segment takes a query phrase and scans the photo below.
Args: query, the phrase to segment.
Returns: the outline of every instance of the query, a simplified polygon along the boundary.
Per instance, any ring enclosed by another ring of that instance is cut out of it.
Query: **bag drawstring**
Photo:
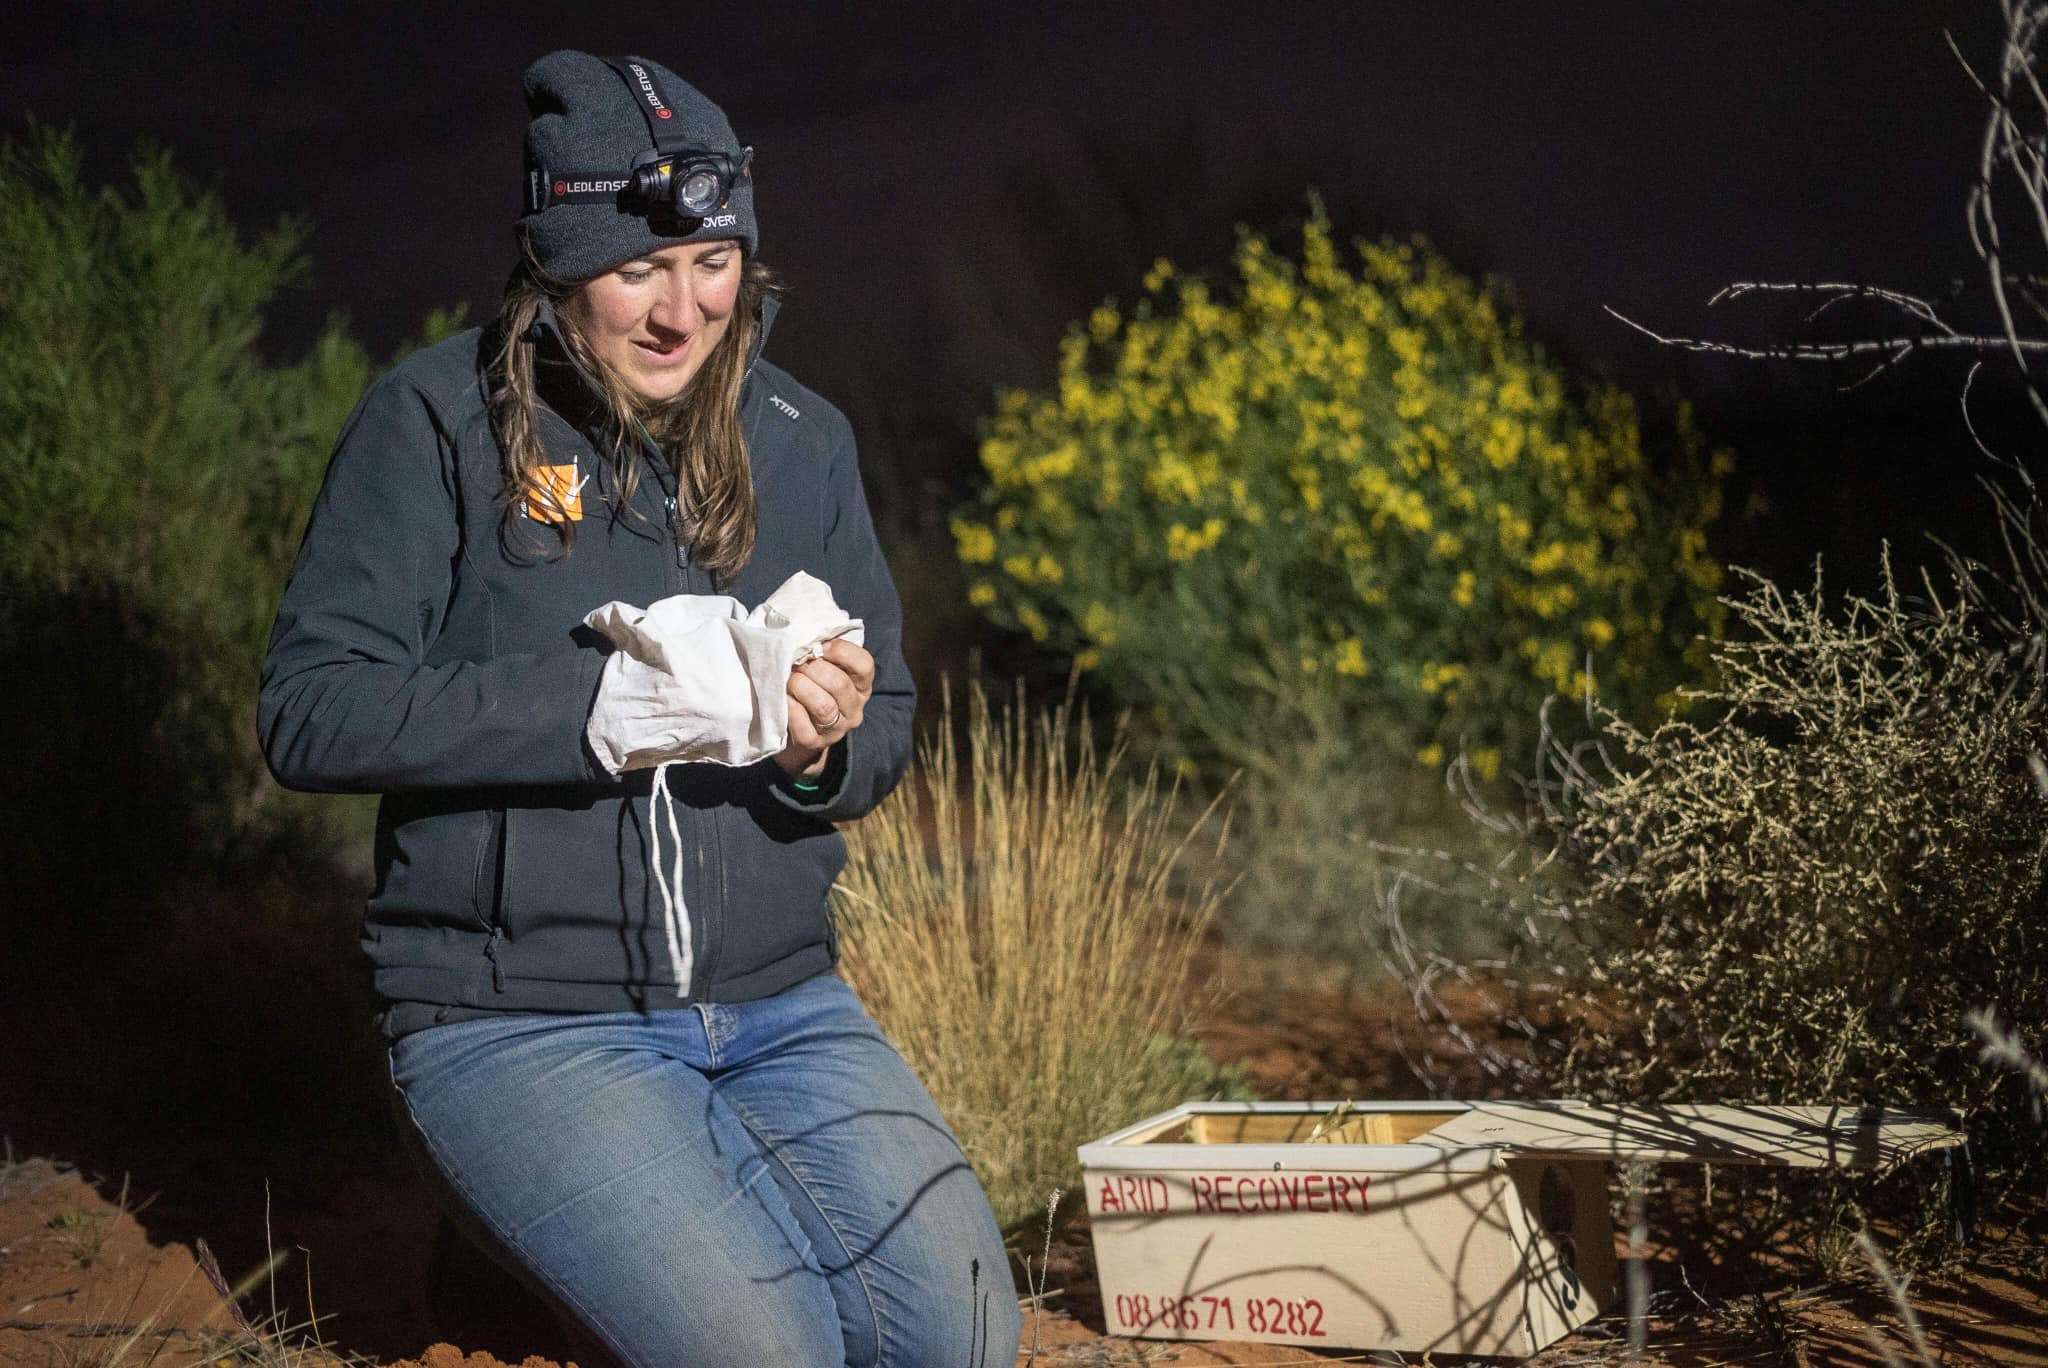
[[[677,981],[677,997],[688,997],[693,963],[692,937],[683,896],[683,850],[675,814],[675,805],[666,783],[666,773],[672,761],[657,765],[649,800],[648,821],[650,868],[662,900],[671,966]],[[672,875],[665,878],[660,862],[659,845],[658,809],[660,804],[666,804],[666,823],[674,849]]]

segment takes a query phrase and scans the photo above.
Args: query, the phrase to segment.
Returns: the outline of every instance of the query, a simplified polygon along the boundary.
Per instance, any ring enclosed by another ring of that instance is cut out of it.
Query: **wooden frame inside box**
[[[1951,1115],[1830,1107],[1601,1107],[1572,1101],[1525,1102],[1189,1103],[1080,1147],[1107,1329],[1114,1334],[1173,1339],[1246,1340],[1345,1348],[1522,1355],[1536,1352],[1614,1305],[1617,1269],[1605,1162],[1884,1168],[1920,1153],[1959,1147],[1966,1138]]]

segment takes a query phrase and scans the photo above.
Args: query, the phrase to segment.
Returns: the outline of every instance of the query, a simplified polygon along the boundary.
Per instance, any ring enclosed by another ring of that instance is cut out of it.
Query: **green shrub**
[[[1013,1233],[1042,1219],[1050,1189],[1077,1183],[1076,1146],[1184,1100],[1248,1094],[1242,1072],[1218,1069],[1184,1034],[1201,1006],[1188,965],[1210,916],[1212,888],[1176,889],[1175,865],[1201,827],[1177,828],[1169,791],[1124,775],[1122,746],[1099,753],[1068,705],[1032,717],[1021,702],[992,710],[978,687],[970,694],[966,767],[957,758],[951,702],[906,782],[881,807],[847,829],[850,860],[834,893],[847,977],[933,1094],[984,1184],[1001,1224]]]
[[[1643,711],[1672,702],[1668,688],[1705,659],[1695,636],[1718,631],[1720,569],[1704,550],[1729,456],[1707,453],[1682,413],[1673,450],[1649,460],[1632,400],[1611,388],[1575,386],[1497,303],[1422,244],[1362,243],[1347,263],[1318,204],[1303,228],[1302,261],[1285,259],[1259,233],[1241,232],[1233,286],[1218,291],[1159,262],[1128,315],[1107,304],[1065,339],[1053,390],[1004,394],[980,450],[987,484],[953,529],[977,606],[1091,669],[1165,753],[1212,778],[1242,768],[1269,875],[1276,838],[1293,846],[1294,889],[1265,888],[1263,906],[1299,907],[1355,897],[1358,878],[1331,840],[1414,805],[1403,797],[1461,747],[1482,780],[1534,739],[1530,720],[1547,691],[1583,696],[1591,669],[1609,697]]]
[[[2038,613],[1997,608],[2004,592],[1982,567],[1953,557],[1945,592],[1923,573],[1920,595],[1902,594],[1885,554],[1883,595],[1829,604],[1820,585],[1790,594],[1746,571],[1747,590],[1731,599],[1739,639],[1714,647],[1721,684],[1698,695],[1716,715],[1707,725],[1671,719],[1646,733],[1606,710],[1602,749],[1550,747],[1537,802],[1519,822],[1530,855],[1521,879],[1477,868],[1458,890],[1524,933],[1507,969],[1508,1021],[1522,1026],[1526,1047],[1504,1051],[1477,1035],[1444,1063],[1468,1078],[1475,1061],[1525,1095],[1563,1094],[1604,1100],[1783,1103],[1952,1108],[1964,1115],[1991,1191],[2015,1182],[2037,1190],[2048,1148],[2023,1077],[1984,1057],[1971,1014],[1986,1011],[2033,1034],[2048,1017],[2048,894],[2041,855],[2048,846],[2048,726]],[[1868,1180],[1770,1185],[1819,1255],[1851,1259],[1862,1210],[1888,1190]],[[1453,965],[1411,953],[1405,965],[1422,1003],[1436,1013],[1432,984]],[[1923,1202],[1910,1256],[1925,1257],[1946,1224]],[[1923,1169],[1899,1190],[1937,1198],[1943,1185]],[[2017,544],[2034,547],[2022,514],[2000,502]]]
[[[303,275],[303,227],[289,220],[245,244],[217,200],[180,176],[167,153],[144,145],[130,159],[131,188],[90,185],[70,134],[33,125],[24,140],[0,140],[0,459],[12,475],[11,495],[0,503],[0,644],[19,669],[6,740],[15,799],[38,810],[74,791],[107,821],[104,805],[118,795],[133,800],[123,837],[143,836],[154,858],[222,852],[274,827],[272,809],[331,813],[284,799],[265,777],[253,739],[254,686],[270,619],[334,438],[373,370],[370,359],[334,319],[300,361],[271,365],[257,350],[266,304]],[[428,333],[444,332],[455,320],[437,315]],[[83,811],[51,823],[77,830]]]
[[[0,796],[9,891],[0,915],[12,973],[0,1001],[0,1038],[30,1042],[0,1088],[25,1118],[109,1136],[211,1127],[213,1147],[247,1148],[345,1133],[355,1154],[384,1126],[365,964],[354,946],[368,875],[368,801],[285,794],[268,780],[254,738],[255,693],[269,625],[334,440],[374,366],[334,319],[296,360],[273,362],[259,348],[266,306],[303,276],[303,228],[289,221],[245,242],[216,198],[180,175],[167,152],[142,146],[116,184],[93,184],[71,134],[35,125],[0,142],[0,454],[12,482],[0,509],[0,642],[10,694],[0,729]],[[430,336],[453,324],[445,314],[428,321]],[[189,1047],[167,1060],[164,1039]]]
[[[997,620],[1074,651],[1121,695],[1162,710],[1155,722],[1193,755],[1256,771],[1270,765],[1269,736],[1323,719],[1374,749],[1434,765],[1462,740],[1484,775],[1547,690],[1582,695],[1588,654],[1613,697],[1648,701],[1671,683],[1658,669],[1718,622],[1719,568],[1703,551],[1725,455],[1707,473],[1696,436],[1681,443],[1670,488],[1649,471],[1632,400],[1608,388],[1578,393],[1500,307],[1424,246],[1360,244],[1360,270],[1343,266],[1319,208],[1304,226],[1301,266],[1274,253],[1262,235],[1243,233],[1228,299],[1160,262],[1130,317],[1106,305],[1064,343],[1055,393],[1006,393],[980,451],[987,489],[955,527],[961,559],[981,569],[971,594]]]

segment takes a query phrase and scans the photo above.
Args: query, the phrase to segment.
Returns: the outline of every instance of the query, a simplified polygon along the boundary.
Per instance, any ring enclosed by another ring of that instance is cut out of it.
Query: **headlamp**
[[[701,219],[728,204],[739,179],[749,175],[753,148],[745,147],[737,160],[725,153],[702,151],[664,152],[658,149],[642,157],[631,170],[625,192],[630,202],[643,209],[666,208],[683,218]]]
[[[678,145],[683,135],[643,60],[626,57],[602,59],[620,76],[646,124],[650,146],[622,175],[615,169],[569,169],[529,166],[527,213],[537,213],[553,204],[608,204],[653,218],[669,214],[680,220],[704,220],[726,208],[743,178],[749,178],[753,149],[745,146],[737,154]]]

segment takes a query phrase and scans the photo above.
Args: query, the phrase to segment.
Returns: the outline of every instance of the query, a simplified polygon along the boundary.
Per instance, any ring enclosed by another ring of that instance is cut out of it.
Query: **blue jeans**
[[[514,1016],[443,1024],[405,1035],[390,1048],[391,1075],[406,1116],[408,1146],[463,1230],[628,1365],[662,1368],[684,1365],[932,1365],[936,1368],[1007,1368],[1014,1360],[1022,1323],[1004,1251],[984,1193],[930,1097],[845,984],[828,973],[761,1001],[650,1012]]]

